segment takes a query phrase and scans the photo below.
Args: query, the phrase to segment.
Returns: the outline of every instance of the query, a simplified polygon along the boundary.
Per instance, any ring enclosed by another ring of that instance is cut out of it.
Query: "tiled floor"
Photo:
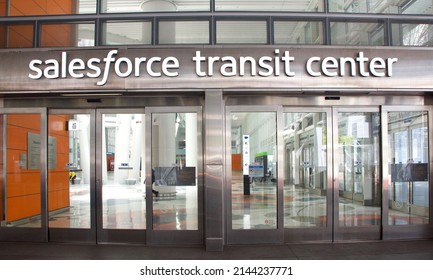
[[[413,240],[411,241],[385,241],[350,243],[331,243],[268,245],[240,246],[226,246],[222,252],[210,252],[202,247],[156,247],[125,245],[94,245],[72,244],[38,243],[0,243],[0,259],[5,260],[122,260],[230,260],[349,260],[433,260],[433,240]]]

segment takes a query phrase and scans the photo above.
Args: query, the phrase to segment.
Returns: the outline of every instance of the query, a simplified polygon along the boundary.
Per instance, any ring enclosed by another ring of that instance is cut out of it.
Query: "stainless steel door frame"
[[[96,190],[96,213],[97,235],[97,243],[123,243],[146,244],[146,230],[138,229],[108,229],[103,227],[103,176],[102,172],[103,164],[102,160],[103,156],[102,152],[103,150],[102,144],[103,132],[103,114],[145,114],[145,109],[143,108],[132,109],[116,108],[112,108],[110,109],[96,109],[96,154],[95,158],[96,178],[95,184]],[[148,216],[149,210],[145,210]]]
[[[334,182],[332,174],[333,170],[333,149],[332,118],[332,112],[331,107],[283,107],[283,113],[326,113],[326,139],[327,137],[326,148],[327,152],[326,157],[327,168],[326,177],[326,187],[327,191],[326,196],[326,225],[323,227],[284,228],[285,236],[284,241],[289,242],[323,241],[331,241],[333,237],[333,218],[332,214],[334,209],[333,204],[333,190]],[[287,170],[288,162],[283,160],[284,170]]]
[[[430,106],[416,106],[382,106],[381,110],[382,128],[382,152],[383,156],[382,165],[382,174],[384,174],[382,179],[383,191],[382,198],[383,196],[382,207],[383,211],[382,215],[383,233],[383,239],[385,240],[407,238],[433,238],[433,191],[432,183],[433,173],[433,108]],[[415,111],[423,111],[428,113],[428,130],[429,167],[428,171],[429,185],[429,224],[425,224],[393,225],[389,225],[389,194],[391,179],[391,171],[388,163],[391,162],[391,156],[389,152],[388,144],[390,139],[388,133],[389,128],[388,121],[388,112],[413,112]]]
[[[254,105],[250,106],[226,106],[225,121],[225,149],[226,153],[225,160],[226,167],[225,184],[224,190],[227,203],[226,206],[226,243],[231,244],[258,244],[262,243],[275,244],[280,244],[284,242],[283,205],[283,176],[284,168],[282,163],[284,150],[282,131],[282,107],[275,105],[267,105],[259,106]],[[276,141],[277,153],[277,194],[277,221],[275,229],[232,229],[232,184],[231,141],[229,141],[231,133],[231,114],[235,112],[275,112],[276,116],[276,129],[277,137]]]
[[[40,213],[41,225],[39,228],[9,227],[0,227],[0,241],[23,241],[48,242],[48,234],[47,225],[48,221],[47,212],[47,112],[46,108],[0,108],[0,114],[4,115],[11,114],[40,114],[40,193]],[[3,160],[3,191],[5,191],[6,185],[6,163],[7,165],[6,156],[6,151],[4,151]],[[3,133],[4,141],[3,146],[7,140],[6,141],[5,132],[5,127],[3,124]],[[6,198],[4,193],[2,197]]]
[[[152,245],[203,245],[204,241],[204,192],[203,141],[203,119],[201,106],[167,106],[165,107],[146,107],[145,113],[146,115],[146,127],[147,133],[145,137],[146,145],[146,155],[150,155],[146,159],[146,193],[152,194],[152,151],[152,120],[153,114],[166,113],[197,113],[197,194],[198,200],[197,204],[198,210],[198,230],[153,230],[154,221],[153,216],[153,205],[152,196],[148,196],[146,201],[147,217],[147,244]]]

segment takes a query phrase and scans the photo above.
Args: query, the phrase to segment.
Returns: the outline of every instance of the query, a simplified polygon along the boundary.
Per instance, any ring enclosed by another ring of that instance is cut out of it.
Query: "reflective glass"
[[[392,24],[392,44],[396,46],[433,46],[433,24]]]
[[[337,148],[338,162],[339,196],[338,206],[339,214],[339,226],[344,227],[373,226],[381,224],[381,190],[379,168],[380,159],[379,156],[379,113],[338,113],[338,144]]]
[[[243,229],[275,229],[277,226],[277,180],[276,129],[276,113],[270,112],[251,112],[249,113],[237,112],[231,114],[231,138],[232,148],[232,189],[231,193],[232,205],[232,229],[236,230]]]
[[[325,227],[327,223],[327,139],[327,132],[326,113],[284,113],[284,129],[283,133],[285,150],[284,156],[286,165],[284,177],[284,224],[286,228],[317,227]]]
[[[6,115],[0,115],[0,130],[1,134],[0,141],[0,156],[1,166],[0,187],[0,211],[1,227],[41,227],[41,148],[41,130],[40,115],[36,114],[8,114]]]
[[[102,13],[128,13],[151,12],[171,12],[194,11],[210,11],[210,0],[102,0]]]
[[[243,44],[267,44],[267,25],[265,21],[216,21],[216,38],[217,44],[234,44],[238,43]]]
[[[215,7],[216,11],[282,11],[305,12],[324,12],[324,0],[306,0],[294,1],[278,0],[262,1],[240,0],[215,0]]]
[[[336,45],[366,45],[381,46],[385,44],[384,28],[382,23],[372,22],[331,22],[331,44]]]
[[[152,31],[152,23],[143,21],[110,21],[104,23],[103,33],[102,38],[102,45],[129,45],[148,44],[152,43],[151,39]]]
[[[153,230],[198,230],[198,183],[197,179],[198,173],[198,136],[197,113],[157,113],[152,115],[152,193],[146,195],[152,197],[153,209]]]
[[[97,0],[24,0],[11,0],[7,1],[3,0],[0,3],[0,13],[9,13],[6,15],[13,16],[21,16],[44,15],[59,15],[82,14],[87,14],[96,13],[96,4]],[[1,10],[5,9],[5,11]]]
[[[389,162],[391,179],[389,190],[389,215],[388,220],[390,225],[425,224],[429,223],[429,171],[428,125],[428,116],[427,112],[388,112],[388,129],[390,160]]]
[[[55,24],[43,24],[41,27],[41,36],[40,47],[79,47],[94,46],[95,42],[94,38],[95,32],[95,25],[92,23],[59,23]]]
[[[159,44],[209,44],[209,21],[159,21]]]
[[[90,115],[82,114],[80,115],[49,115],[48,122],[49,129],[48,144],[48,203],[49,227],[56,228],[90,228],[91,224],[90,213]]]
[[[33,29],[34,31],[33,25],[28,24],[28,25],[24,24],[20,25],[0,25],[0,48],[29,48],[33,47]]]
[[[293,21],[274,21],[274,43],[277,44],[323,44],[323,26],[322,22]]]
[[[146,229],[146,214],[144,170],[145,164],[145,147],[144,143],[145,135],[145,129],[144,114],[103,114],[102,141],[102,176],[103,180],[102,193],[103,204],[102,208],[103,214],[103,228],[108,229]]]
[[[405,0],[388,1],[378,0],[328,0],[329,12],[354,13],[371,13],[394,14],[432,14],[432,0],[413,0],[409,1]]]

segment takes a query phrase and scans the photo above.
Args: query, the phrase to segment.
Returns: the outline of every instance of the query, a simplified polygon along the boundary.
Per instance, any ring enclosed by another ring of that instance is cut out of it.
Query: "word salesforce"
[[[78,79],[87,77],[99,79],[95,85],[102,86],[108,82],[112,69],[117,77],[126,78],[132,75],[138,77],[146,74],[150,77],[179,77],[180,63],[177,57],[171,56],[163,57],[156,56],[150,57],[137,57],[133,58],[125,57],[117,57],[118,50],[110,50],[104,58],[90,58],[86,61],[80,58],[68,59],[68,52],[62,52],[60,61],[56,59],[48,59],[44,61],[37,59],[31,60],[29,64],[30,72],[27,77],[35,80],[43,78],[49,79],[68,78]],[[246,75],[263,77],[278,76],[294,77],[293,64],[295,64],[295,57],[290,55],[289,50],[280,53],[280,49],[275,49],[272,56],[262,56],[258,58],[247,56],[234,57],[230,56],[203,56],[200,51],[195,51],[195,55],[191,58],[197,77],[212,77],[216,72],[225,77],[242,76]],[[322,76],[331,77],[357,76],[366,77],[370,76],[377,77],[390,77],[393,73],[393,64],[397,62],[397,58],[366,57],[361,50],[355,57],[323,57],[313,56],[307,59],[304,65],[306,73],[313,78]]]

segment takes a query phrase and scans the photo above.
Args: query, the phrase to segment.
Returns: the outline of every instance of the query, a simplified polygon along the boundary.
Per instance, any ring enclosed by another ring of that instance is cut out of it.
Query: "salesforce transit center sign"
[[[256,47],[206,47],[198,49],[184,47],[174,48],[153,48],[87,49],[8,52],[0,52],[0,64],[11,65],[9,69],[2,67],[0,81],[8,79],[4,84],[2,90],[44,90],[57,91],[76,89],[96,90],[101,89],[176,89],[237,88],[301,89],[368,89],[372,90],[395,89],[419,89],[428,90],[432,89],[433,64],[430,58],[430,51],[422,49],[367,48],[310,47],[291,47],[287,48],[268,46]]]

